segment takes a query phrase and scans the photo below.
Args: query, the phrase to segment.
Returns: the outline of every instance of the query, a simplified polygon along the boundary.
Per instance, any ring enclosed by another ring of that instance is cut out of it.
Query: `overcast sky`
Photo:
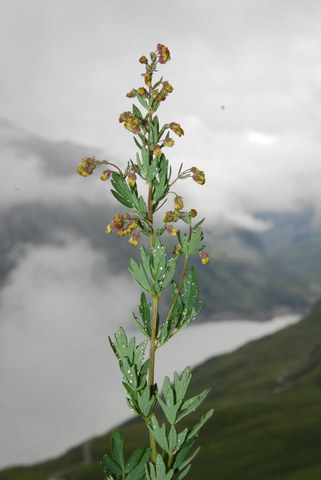
[[[82,179],[74,173],[80,158],[92,154],[124,164],[136,153],[131,136],[118,122],[119,113],[131,108],[132,101],[125,96],[128,91],[141,85],[139,57],[154,50],[159,41],[170,48],[172,61],[160,67],[160,74],[173,85],[174,91],[162,105],[159,114],[161,122],[179,121],[186,135],[176,139],[175,149],[169,152],[174,165],[196,166],[205,170],[207,181],[203,188],[190,181],[181,185],[180,190],[194,208],[207,215],[209,223],[214,225],[222,221],[255,229],[267,228],[253,213],[295,211],[311,205],[320,218],[321,131],[321,3],[317,0],[197,0],[176,0],[157,2],[118,0],[1,0],[0,5],[0,116],[1,175],[0,180],[0,229],[6,276],[0,283],[0,336],[2,385],[1,414],[5,413],[7,434],[1,440],[5,446],[6,463],[13,463],[13,452],[17,452],[17,462],[28,462],[59,451],[59,435],[64,448],[86,434],[81,422],[83,404],[93,401],[92,410],[103,412],[106,392],[87,397],[80,387],[83,368],[88,383],[95,365],[82,359],[96,355],[99,366],[107,354],[106,339],[117,327],[120,317],[129,319],[137,300],[137,291],[128,275],[115,271],[109,249],[87,239],[97,229],[97,237],[102,234],[109,218],[100,211],[113,202],[104,185],[96,178]],[[43,433],[56,424],[55,441],[41,449]],[[26,447],[25,432],[33,426],[40,432]],[[84,399],[82,404],[73,401],[71,410],[65,411],[64,406],[79,395]],[[127,294],[114,307],[120,284]],[[49,379],[51,387],[39,392]],[[93,231],[90,222],[97,213]],[[64,421],[47,423],[49,418]]]

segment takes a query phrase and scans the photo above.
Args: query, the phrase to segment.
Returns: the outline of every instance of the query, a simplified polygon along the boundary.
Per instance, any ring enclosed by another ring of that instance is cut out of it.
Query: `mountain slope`
[[[234,480],[238,478],[245,480],[320,480],[321,474],[321,299],[309,314],[298,324],[259,340],[252,342],[232,353],[211,359],[194,370],[190,394],[194,394],[208,386],[213,387],[205,404],[195,414],[197,418],[206,410],[214,406],[215,414],[202,431],[200,441],[202,447],[193,464],[188,479],[211,478],[221,480]],[[45,480],[51,478],[71,480],[103,480],[103,475],[99,466],[99,461],[109,445],[109,433],[71,450],[60,458],[31,467],[6,469],[0,473],[0,480]],[[139,443],[147,442],[147,436],[142,424],[132,420],[119,428],[127,437],[127,449],[132,450]]]

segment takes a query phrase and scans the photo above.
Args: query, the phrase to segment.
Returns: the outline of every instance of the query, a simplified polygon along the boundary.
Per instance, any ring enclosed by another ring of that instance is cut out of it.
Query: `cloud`
[[[121,384],[110,396],[109,385],[109,375],[118,376],[117,364],[109,348],[108,339],[120,325],[127,326],[132,322],[130,314],[137,302],[138,292],[127,274],[109,274],[105,267],[104,254],[93,250],[88,242],[70,237],[58,246],[43,246],[25,245],[16,253],[20,258],[19,264],[11,274],[8,282],[1,292],[0,326],[1,386],[1,448],[7,463],[21,463],[34,461],[43,456],[57,454],[80,439],[105,430],[106,421],[110,422],[109,409],[113,410],[115,424],[127,413],[125,401],[117,409],[114,403],[114,395],[122,395]],[[95,413],[97,409],[102,413],[100,418]]]

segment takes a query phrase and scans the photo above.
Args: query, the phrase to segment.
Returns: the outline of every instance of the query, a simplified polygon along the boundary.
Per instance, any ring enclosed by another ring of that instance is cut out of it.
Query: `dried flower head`
[[[201,185],[203,185],[205,182],[205,175],[203,171],[201,171],[195,167],[193,167],[189,170],[193,173],[192,177],[195,182]]]
[[[171,122],[169,125],[169,128],[180,137],[180,136],[184,135],[184,131],[180,125],[181,124],[179,124],[175,122]]]
[[[157,46],[157,50],[159,55],[159,63],[163,64],[170,60],[171,59],[169,49],[165,46],[159,43]]]

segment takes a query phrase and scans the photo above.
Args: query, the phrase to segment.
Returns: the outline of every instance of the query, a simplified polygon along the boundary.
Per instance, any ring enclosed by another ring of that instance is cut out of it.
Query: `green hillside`
[[[319,480],[321,475],[321,299],[311,312],[300,323],[257,341],[252,342],[232,353],[211,359],[195,369],[190,394],[197,393],[209,385],[213,388],[202,408],[196,413],[197,417],[211,407],[215,407],[215,414],[202,431],[200,441],[202,447],[187,478],[191,480],[207,479],[230,480]],[[59,458],[27,468],[13,468],[0,472],[0,480],[45,480],[50,478],[72,480],[103,480],[103,474],[98,464],[109,444],[109,434],[91,440],[85,444],[71,450]],[[145,431],[139,422],[132,421],[121,426],[121,431],[126,434],[128,451],[147,440]]]

